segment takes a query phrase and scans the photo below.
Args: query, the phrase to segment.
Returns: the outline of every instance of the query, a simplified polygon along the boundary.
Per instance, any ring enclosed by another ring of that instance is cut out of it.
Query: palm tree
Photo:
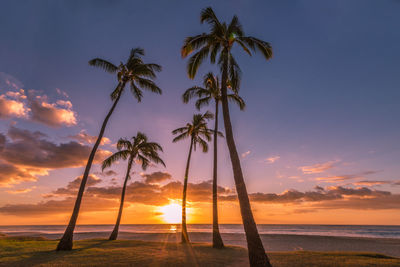
[[[173,140],[173,142],[177,142],[190,137],[190,145],[189,152],[187,160],[185,173],[184,180],[183,195],[182,202],[182,224],[181,243],[188,243],[189,239],[187,231],[186,218],[186,200],[188,179],[190,162],[192,150],[196,150],[197,145],[199,145],[205,154],[208,150],[208,146],[207,142],[211,140],[212,133],[213,131],[207,127],[207,120],[214,118],[211,112],[207,112],[203,114],[194,114],[193,118],[191,123],[187,123],[185,127],[178,128],[172,131],[172,135],[177,135]]]
[[[140,48],[136,48],[131,50],[130,54],[125,64],[121,63],[118,67],[108,61],[98,58],[93,59],[89,61],[89,65],[101,68],[112,74],[116,74],[118,79],[118,83],[115,89],[111,94],[111,98],[113,104],[103,122],[100,132],[91,152],[84,172],[71,218],[62,238],[59,242],[56,250],[71,250],[73,245],[73,234],[76,224],[83,195],[91,166],[96,152],[100,144],[107,124],[127,84],[129,83],[131,91],[134,97],[140,102],[143,96],[142,89],[148,90],[155,93],[161,94],[161,89],[151,80],[157,77],[155,73],[161,71],[161,66],[156,64],[148,64],[144,63],[141,57],[144,55],[144,50]]]
[[[165,166],[165,164],[158,154],[158,151],[163,151],[161,146],[157,143],[153,142],[148,142],[148,139],[146,135],[138,131],[137,135],[131,138],[131,141],[127,139],[122,138],[118,140],[117,146],[118,152],[112,155],[103,161],[102,170],[109,167],[117,161],[122,159],[124,160],[128,159],[128,163],[127,170],[122,190],[120,206],[116,223],[112,232],[108,240],[116,240],[118,235],[118,231],[121,219],[124,202],[125,194],[127,183],[130,177],[130,173],[133,161],[135,160],[141,163],[142,170],[145,170],[152,162],[158,164],[160,163]]]
[[[224,246],[219,229],[218,220],[217,191],[217,138],[218,124],[219,104],[221,100],[221,89],[220,85],[219,78],[215,76],[211,71],[204,76],[203,81],[203,87],[194,86],[186,90],[182,97],[184,103],[188,103],[190,99],[194,97],[198,98],[195,104],[197,109],[199,109],[203,106],[208,105],[211,100],[214,100],[215,104],[215,121],[213,143],[213,186],[212,184],[213,192],[213,248],[223,248]],[[228,99],[234,102],[239,105],[240,109],[243,110],[245,106],[244,100],[237,94],[236,88],[233,90],[235,94],[228,94]]]
[[[190,58],[188,63],[187,70],[189,77],[193,79],[199,67],[208,56],[213,64],[217,61],[221,72],[221,98],[225,130],[226,132],[226,140],[230,155],[236,188],[238,196],[242,218],[248,246],[249,260],[251,266],[271,266],[268,257],[265,252],[252,212],[247,191],[244,180],[239,157],[236,147],[233,134],[229,111],[227,92],[227,83],[228,79],[235,83],[240,83],[240,68],[231,52],[234,44],[236,44],[244,50],[247,54],[252,55],[252,51],[260,51],[266,60],[272,58],[272,49],[269,43],[251,36],[246,36],[236,14],[232,19],[230,23],[220,22],[211,7],[201,10],[200,22],[209,24],[210,28],[209,33],[205,33],[191,37],[187,37],[181,50],[182,57],[186,57],[195,52]],[[239,87],[234,84],[233,87]]]

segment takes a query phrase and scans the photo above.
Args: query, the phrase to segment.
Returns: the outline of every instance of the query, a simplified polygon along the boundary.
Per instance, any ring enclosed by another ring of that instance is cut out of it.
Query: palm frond
[[[134,82],[135,81],[131,81],[130,84],[130,88],[131,92],[135,98],[136,98],[138,102],[141,102],[141,100],[143,96],[143,95],[142,91],[138,88]]]
[[[200,20],[201,23],[207,22],[208,24],[213,25],[220,26],[221,24],[218,19],[213,10],[211,7],[206,7],[208,8],[205,8],[201,11]]]
[[[110,62],[100,58],[94,58],[88,62],[90,66],[98,67],[101,68],[107,72],[112,73],[116,73],[118,69],[119,68]]]
[[[209,119],[213,119],[214,117],[213,113],[209,111],[205,111],[207,112],[202,115],[203,118],[208,120]]]
[[[192,86],[194,87],[189,88],[184,92],[182,96],[182,100],[184,103],[188,103],[195,95],[198,95],[199,90],[204,90],[206,89],[196,86]]]
[[[211,99],[210,95],[209,97],[204,97],[197,100],[195,104],[196,107],[199,111],[202,107],[207,106],[208,106]]]
[[[187,70],[189,78],[193,79],[195,76],[199,67],[205,58],[207,58],[207,57],[209,53],[209,48],[210,47],[206,46],[196,53],[190,58],[187,66]]]
[[[162,94],[162,90],[151,80],[139,77],[136,80],[137,84],[142,88],[150,91],[154,93],[161,94]]]
[[[246,105],[244,100],[237,94],[231,94],[227,95],[228,100],[238,105],[240,109],[240,110],[244,110]]]
[[[241,36],[243,37],[238,37],[239,40],[245,43],[254,51],[256,51],[257,50],[261,52],[266,60],[268,60],[272,58],[273,54],[271,45],[267,42],[254,37],[249,37]]]
[[[198,49],[210,43],[211,39],[212,39],[211,36],[204,33],[202,34],[190,37],[185,38],[184,43],[181,49],[181,54],[182,58],[184,58],[191,54],[193,51]]]
[[[142,55],[143,57],[145,53],[143,48],[138,47],[136,48],[131,49],[130,54],[130,55],[127,61],[127,66],[132,60],[139,59]]]
[[[196,143],[198,143],[202,149],[202,150],[204,153],[208,152],[208,145],[207,141],[203,140],[202,138],[198,137],[196,141]]]
[[[187,138],[188,136],[189,138],[189,134],[186,132],[184,133],[183,133],[177,136],[173,139],[173,143],[180,141]]]
[[[128,150],[122,150],[115,153],[106,159],[102,162],[102,170],[111,166],[111,165],[117,161],[122,159],[125,160],[128,158],[130,151]]]
[[[227,29],[227,33],[230,38],[233,34],[234,36],[231,37],[234,37],[234,38],[237,36],[243,36],[243,30],[242,26],[239,21],[238,17],[235,15],[234,15]]]
[[[116,146],[118,150],[126,149],[127,150],[131,149],[131,145],[130,141],[125,138],[120,138],[118,141]]]
[[[176,129],[172,131],[172,135],[173,133],[174,135],[179,133],[183,133],[188,131],[188,126],[184,127],[181,127]]]

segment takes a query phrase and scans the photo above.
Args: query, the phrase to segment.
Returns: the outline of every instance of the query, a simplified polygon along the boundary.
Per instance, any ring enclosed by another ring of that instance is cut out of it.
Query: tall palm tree
[[[116,223],[112,232],[108,240],[117,240],[118,232],[122,214],[127,183],[130,177],[130,172],[134,159],[141,163],[142,170],[146,170],[150,163],[161,164],[165,166],[165,164],[159,156],[158,151],[163,151],[161,146],[157,143],[153,142],[148,142],[148,138],[144,133],[138,132],[136,136],[133,136],[130,140],[122,138],[117,142],[117,147],[118,151],[103,161],[102,166],[102,170],[110,166],[121,159],[126,160],[128,159],[128,163],[127,170],[122,190],[120,206]]]
[[[227,92],[227,83],[228,79],[239,84],[241,71],[232,53],[232,48],[235,44],[244,50],[247,54],[252,55],[252,51],[259,51],[267,61],[272,57],[272,49],[269,43],[254,37],[246,36],[236,14],[232,19],[230,23],[220,22],[211,7],[201,10],[200,22],[209,24],[210,28],[210,32],[186,38],[183,46],[181,50],[182,57],[186,57],[195,52],[190,58],[187,67],[187,71],[190,78],[194,78],[199,67],[208,56],[213,64],[217,61],[221,72],[221,86],[222,106],[227,145],[229,150],[242,218],[248,246],[249,260],[251,266],[271,266],[268,257],[265,252],[252,212],[247,191],[244,180],[239,157],[236,147],[233,134],[229,111]]]
[[[215,104],[215,112],[213,146],[213,186],[212,184],[213,192],[213,236],[212,234],[213,246],[215,248],[223,248],[224,246],[219,229],[218,219],[217,192],[217,142],[218,124],[219,104],[221,100],[221,89],[220,85],[219,78],[215,76],[211,71],[204,76],[203,81],[203,87],[194,86],[190,88],[185,91],[182,97],[184,103],[188,103],[191,98],[198,97],[195,104],[196,108],[200,110],[202,106],[208,105],[211,100],[214,100]],[[239,105],[240,109],[243,110],[245,106],[244,100],[237,94],[236,87],[233,94],[228,94],[228,99]]]
[[[133,95],[139,103],[143,97],[142,88],[161,95],[161,89],[152,81],[156,76],[156,72],[161,71],[161,66],[156,64],[150,64],[144,63],[141,57],[144,55],[144,50],[140,48],[136,48],[131,50],[130,54],[125,64],[121,63],[119,67],[103,59],[96,58],[89,61],[89,65],[101,68],[107,72],[112,74],[116,74],[118,83],[111,95],[111,99],[113,104],[103,122],[100,132],[91,152],[84,172],[71,218],[62,238],[59,242],[56,250],[71,250],[73,245],[73,234],[76,224],[83,195],[91,166],[96,152],[102,139],[106,126],[127,84],[129,84]]]
[[[186,166],[184,180],[183,194],[182,201],[182,224],[181,243],[188,243],[189,239],[187,231],[186,218],[186,200],[188,179],[190,162],[192,150],[196,150],[197,145],[199,145],[204,153],[208,151],[208,146],[207,142],[211,140],[212,133],[213,131],[207,127],[207,121],[213,118],[213,114],[207,111],[206,113],[202,114],[194,114],[193,118],[191,123],[187,123],[185,127],[178,128],[172,131],[172,135],[177,135],[173,140],[173,142],[177,142],[190,137],[190,146]]]

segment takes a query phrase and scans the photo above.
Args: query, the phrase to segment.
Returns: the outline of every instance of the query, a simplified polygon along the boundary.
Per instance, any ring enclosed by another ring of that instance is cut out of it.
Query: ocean
[[[259,224],[258,229],[260,234],[302,235],[321,236],[354,237],[385,238],[395,238],[400,239],[400,226],[363,225],[292,225],[270,224]],[[0,233],[11,234],[62,234],[66,226],[62,225],[10,225],[8,226],[0,226]],[[175,233],[180,231],[180,224],[124,224],[120,226],[120,232],[133,233]],[[114,225],[77,225],[75,233],[107,233],[112,231]],[[220,232],[228,234],[244,234],[243,226],[239,224],[220,224]],[[212,225],[208,224],[192,224],[188,226],[189,232],[204,233],[212,233]]]

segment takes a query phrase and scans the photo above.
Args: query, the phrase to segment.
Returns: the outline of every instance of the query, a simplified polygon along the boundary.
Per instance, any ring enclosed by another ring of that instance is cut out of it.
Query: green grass
[[[18,238],[2,237],[0,241],[0,266],[188,266],[192,267],[199,266],[248,266],[247,251],[243,248],[231,246],[221,250],[212,249],[209,244],[196,243],[189,246],[173,243],[148,242],[144,241],[126,240],[109,241],[101,239],[97,239],[78,241],[74,242],[74,251],[54,252],[57,242],[40,238],[28,238],[24,237]],[[347,252],[316,252],[301,251],[297,252],[280,252],[268,253],[274,267],[287,266],[293,267],[298,266],[395,266],[400,266],[400,259],[385,256],[381,254]]]

